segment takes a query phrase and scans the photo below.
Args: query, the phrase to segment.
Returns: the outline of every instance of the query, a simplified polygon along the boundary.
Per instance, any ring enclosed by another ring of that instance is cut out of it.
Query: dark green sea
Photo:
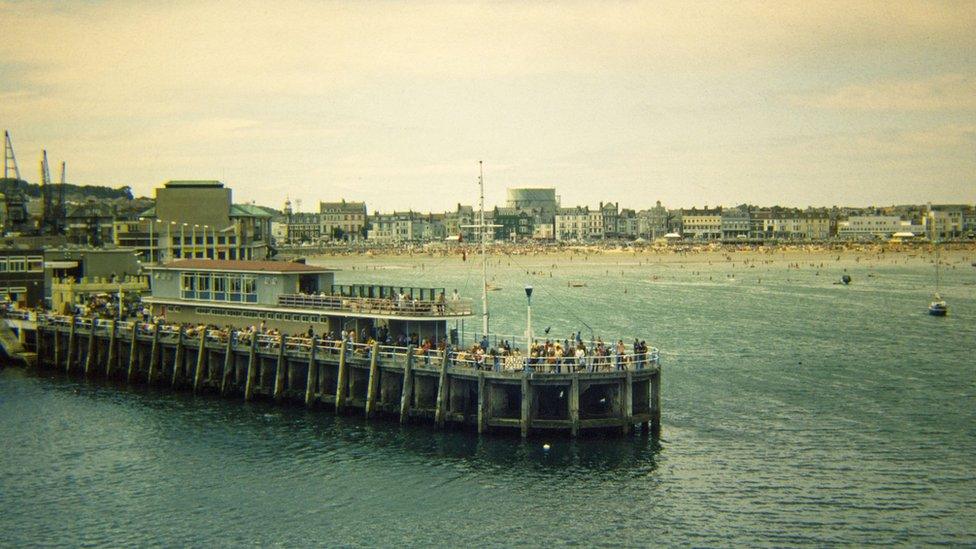
[[[534,329],[563,339],[577,330],[605,337],[642,338],[661,349],[664,366],[662,439],[549,439],[488,436],[333,415],[329,412],[119,386],[9,368],[0,371],[0,546],[364,546],[660,545],[735,546],[976,544],[976,272],[972,254],[950,256],[942,271],[942,292],[951,306],[948,318],[929,317],[925,310],[934,288],[934,269],[928,258],[890,255],[790,260],[774,255],[755,263],[691,257],[681,264],[628,255],[565,259],[519,256],[492,261],[492,327],[500,332],[516,333],[524,329],[524,284],[532,284]],[[337,280],[439,286],[477,298],[481,272],[474,258],[323,259],[321,263],[342,268]],[[850,286],[835,284],[845,272],[854,278]]]

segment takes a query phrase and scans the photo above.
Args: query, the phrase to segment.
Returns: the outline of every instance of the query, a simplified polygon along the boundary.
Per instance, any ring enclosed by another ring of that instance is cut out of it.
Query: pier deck
[[[287,400],[346,414],[362,414],[369,418],[385,416],[404,422],[432,423],[439,427],[464,426],[483,432],[514,430],[525,436],[541,432],[563,432],[574,436],[591,431],[628,433],[638,425],[657,436],[660,432],[660,401],[661,367],[656,350],[642,356],[630,355],[579,362],[571,358],[560,364],[535,364],[513,370],[510,363],[497,365],[502,371],[479,369],[463,351],[445,350],[421,355],[415,348],[322,341],[312,338],[228,333],[217,330],[186,330],[173,326],[47,315],[9,317],[2,321],[21,333],[20,339],[35,346],[38,368],[57,368],[72,374],[199,392],[204,391],[245,399]]]

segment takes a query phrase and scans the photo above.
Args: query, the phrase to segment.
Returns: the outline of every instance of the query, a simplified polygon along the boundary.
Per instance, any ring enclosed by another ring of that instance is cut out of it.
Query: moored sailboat
[[[935,271],[936,269],[936,291],[933,295],[933,299],[928,308],[928,314],[932,316],[947,316],[948,308],[946,301],[941,297],[940,290],[940,260],[938,248],[936,248]]]

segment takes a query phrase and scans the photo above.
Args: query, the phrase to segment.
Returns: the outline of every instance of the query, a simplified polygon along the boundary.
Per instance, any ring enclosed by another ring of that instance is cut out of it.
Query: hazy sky
[[[555,186],[565,206],[611,200],[641,209],[659,200],[672,207],[742,203],[806,205],[976,202],[976,2],[785,2],[757,3],[691,2],[494,2],[490,3],[366,2],[0,2],[0,126],[11,131],[23,176],[36,182],[40,149],[46,147],[53,160],[67,160],[70,183],[128,185],[144,195],[167,179],[220,179],[234,189],[236,199],[280,207],[286,195],[303,200],[303,210],[315,209],[318,200],[365,199],[371,211],[396,209],[440,210],[477,202],[477,160],[484,160],[488,204],[500,203],[508,186]]]

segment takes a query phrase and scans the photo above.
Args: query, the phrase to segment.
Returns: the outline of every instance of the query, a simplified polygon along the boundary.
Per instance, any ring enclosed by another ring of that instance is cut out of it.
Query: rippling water
[[[944,291],[952,311],[946,319],[929,318],[924,312],[931,293],[931,266],[920,261],[877,260],[788,269],[785,261],[753,267],[722,262],[675,265],[603,257],[552,266],[553,259],[513,258],[493,264],[493,327],[513,333],[522,329],[525,282],[535,285],[534,324],[562,337],[588,323],[596,334],[644,337],[662,349],[665,362],[663,439],[551,440],[549,453],[541,450],[543,440],[495,437],[333,416],[329,413],[114,386],[10,369],[0,372],[0,543],[5,546],[102,544],[231,545],[435,545],[591,544],[783,545],[851,543],[976,544],[976,287],[976,270],[959,258],[945,274]],[[432,282],[476,295],[479,275],[475,265],[454,260],[370,260],[370,271],[345,258],[326,262],[358,271],[341,273],[341,280]],[[845,268],[855,279],[850,287],[833,285]],[[568,288],[569,280],[587,283],[585,288]]]

